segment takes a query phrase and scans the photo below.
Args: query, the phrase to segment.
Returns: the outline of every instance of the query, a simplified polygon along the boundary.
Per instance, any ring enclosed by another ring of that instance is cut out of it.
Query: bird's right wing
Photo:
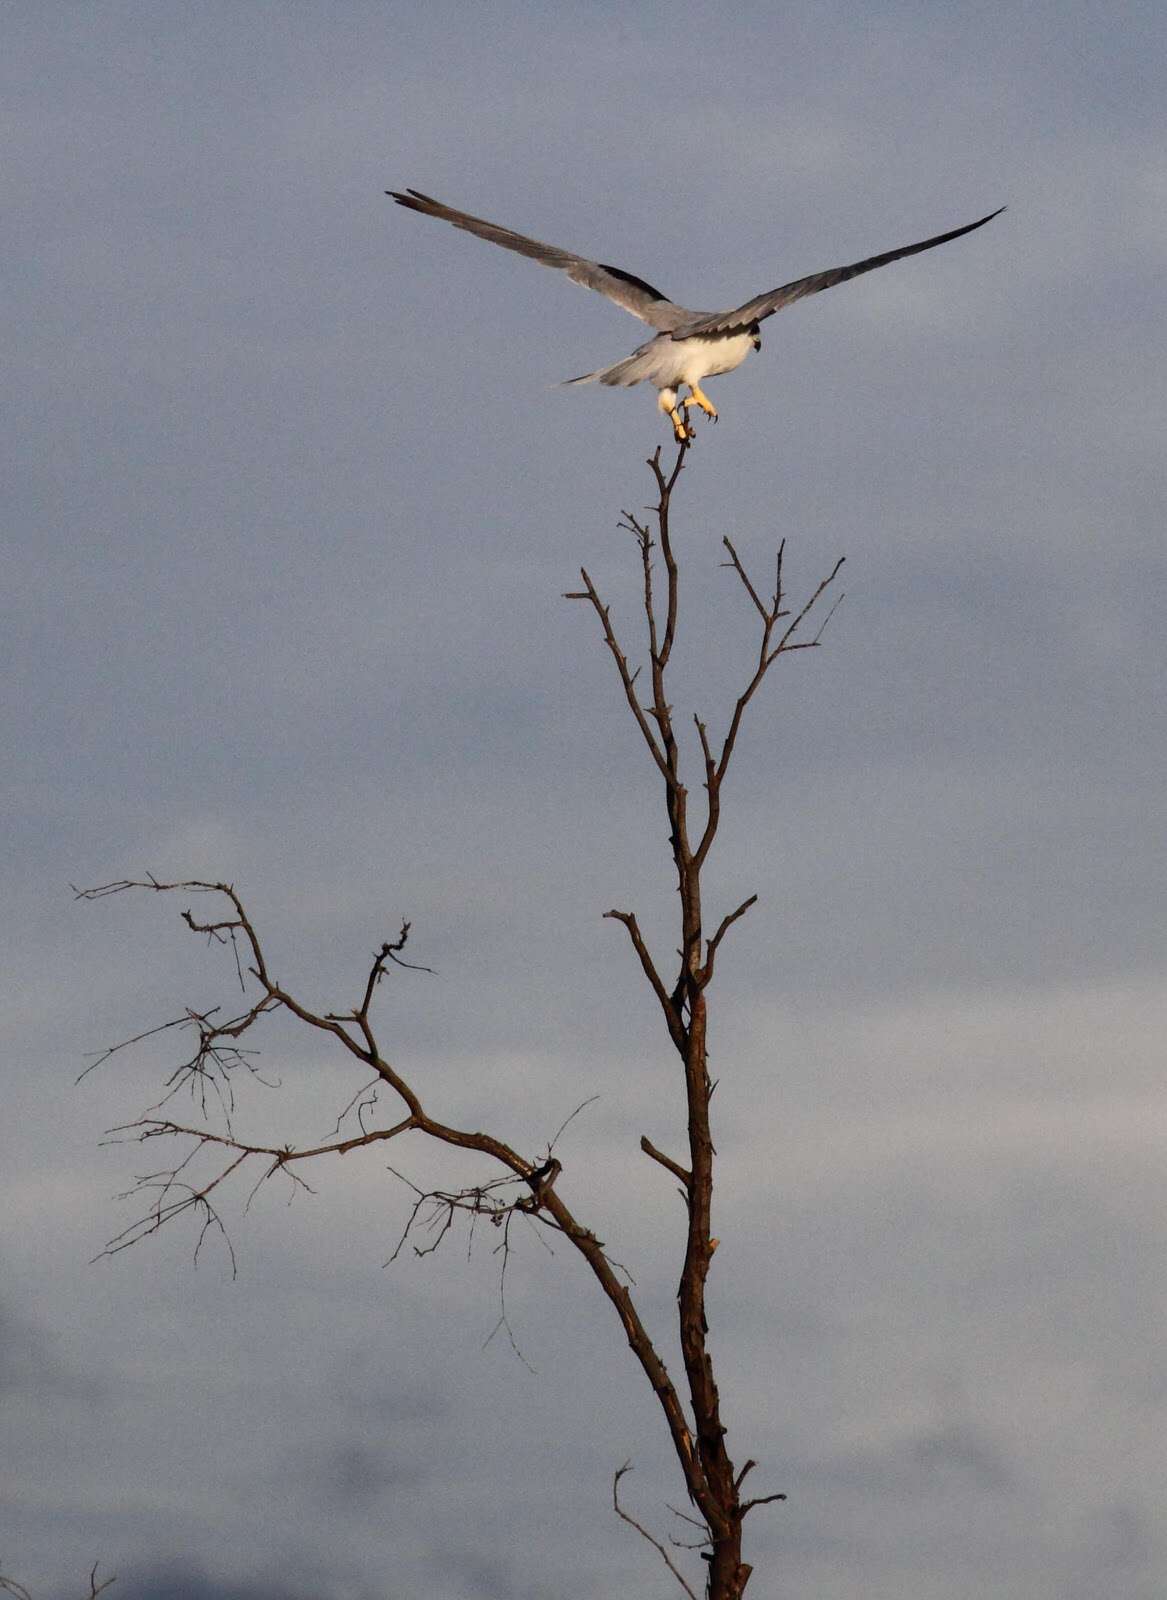
[[[598,292],[659,331],[670,331],[692,317],[692,313],[676,305],[643,280],[618,268],[592,261],[560,248],[545,244],[488,221],[448,207],[415,190],[403,192],[386,191],[398,204],[425,215],[443,219],[457,227],[549,267],[562,270],[575,282]]]
[[[1005,208],[1000,209],[972,223],[930,239],[871,257],[850,265],[832,269],[794,281],[758,296],[733,310],[711,314],[685,324],[681,336],[725,334],[751,326],[797,300],[910,255],[928,250],[982,227]]]

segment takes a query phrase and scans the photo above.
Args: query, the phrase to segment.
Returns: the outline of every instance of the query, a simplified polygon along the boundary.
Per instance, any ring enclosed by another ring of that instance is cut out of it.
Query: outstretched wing
[[[749,327],[797,300],[905,257],[928,250],[982,227],[1006,208],[1002,207],[977,221],[933,238],[871,257],[851,265],[836,268],[797,280],[760,295],[734,309],[705,316],[683,327],[683,336],[721,334]]]
[[[565,271],[573,281],[598,292],[659,331],[670,331],[693,314],[671,302],[659,291],[641,279],[618,268],[592,261],[560,248],[542,243],[485,220],[448,207],[414,189],[403,193],[385,191],[400,205],[425,215],[443,219],[457,227],[549,267]]]

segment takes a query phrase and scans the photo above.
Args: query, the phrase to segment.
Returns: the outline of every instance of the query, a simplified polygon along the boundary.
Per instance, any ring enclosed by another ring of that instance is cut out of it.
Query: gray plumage
[[[565,273],[575,282],[599,292],[658,331],[656,336],[619,362],[568,381],[571,385],[595,381],[614,386],[629,386],[648,379],[659,391],[658,406],[671,417],[677,439],[692,438],[692,427],[677,409],[677,388],[686,384],[691,392],[680,404],[686,410],[696,404],[716,421],[717,412],[700,388],[701,379],[736,368],[752,350],[760,349],[759,324],[775,312],[804,297],[913,254],[924,252],[982,227],[1004,208],[957,229],[847,265],[797,279],[725,311],[699,312],[679,306],[641,278],[623,270],[535,240],[501,226],[444,205],[414,189],[402,193],[386,191],[400,206],[447,221],[456,227]]]

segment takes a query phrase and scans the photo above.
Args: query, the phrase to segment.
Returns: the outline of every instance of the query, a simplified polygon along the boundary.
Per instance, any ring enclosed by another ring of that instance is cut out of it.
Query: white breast
[[[730,371],[739,366],[754,349],[754,335],[748,331],[726,337],[695,337],[673,341],[677,356],[675,382],[698,383],[705,377]]]

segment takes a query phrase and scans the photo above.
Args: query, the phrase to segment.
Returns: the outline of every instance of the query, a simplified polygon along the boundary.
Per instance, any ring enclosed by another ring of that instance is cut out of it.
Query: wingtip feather
[[[432,208],[438,207],[439,203],[419,191],[412,189],[408,189],[404,192],[392,191],[384,191],[387,196],[393,198],[395,202],[407,208],[424,213]]]

